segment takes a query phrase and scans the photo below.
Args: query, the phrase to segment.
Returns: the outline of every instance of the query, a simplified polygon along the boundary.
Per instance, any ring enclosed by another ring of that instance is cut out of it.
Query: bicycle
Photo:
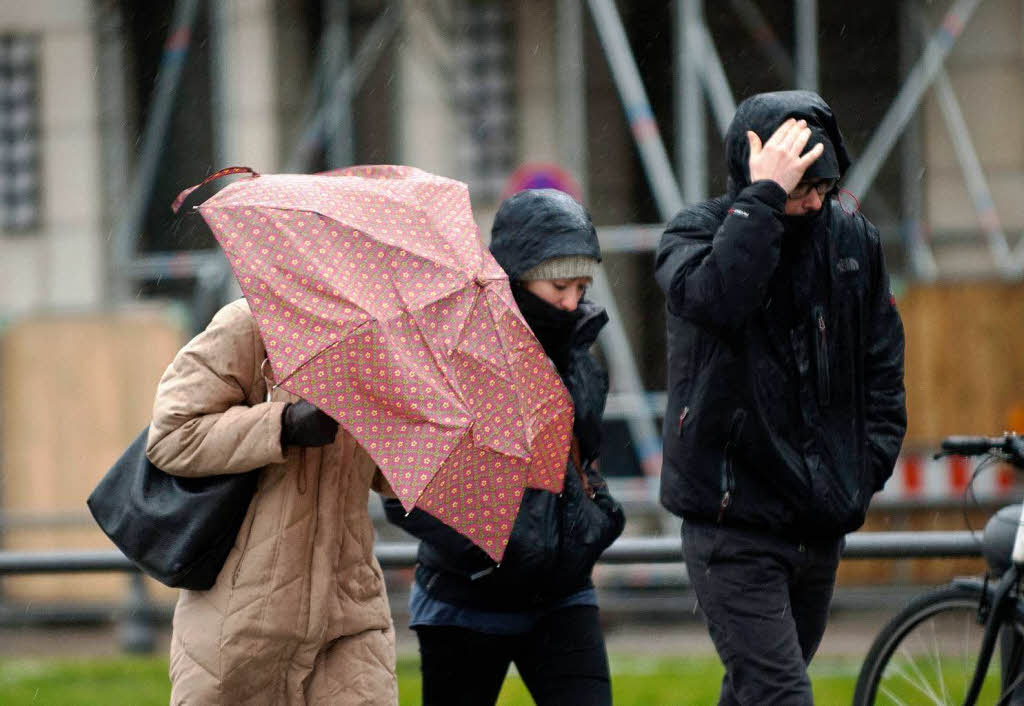
[[[989,519],[982,537],[982,550],[990,570],[982,577],[958,578],[915,599],[884,627],[874,641],[861,668],[855,689],[854,706],[920,704],[964,705],[987,704],[1024,704],[1024,673],[1020,670],[1024,647],[1024,602],[1019,588],[1024,569],[1024,506],[1013,505],[1003,508]],[[943,441],[936,458],[948,455],[985,456],[974,475],[988,462],[1002,461],[1024,471],[1024,438],[1008,433],[1001,437],[949,437]],[[992,660],[998,648],[999,660]]]

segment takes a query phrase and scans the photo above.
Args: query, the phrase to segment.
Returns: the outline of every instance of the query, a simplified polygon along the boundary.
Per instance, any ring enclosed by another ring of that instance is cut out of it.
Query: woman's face
[[[567,279],[554,279],[526,280],[521,283],[525,289],[553,306],[565,311],[574,311],[577,307],[591,281],[590,277],[580,277]]]

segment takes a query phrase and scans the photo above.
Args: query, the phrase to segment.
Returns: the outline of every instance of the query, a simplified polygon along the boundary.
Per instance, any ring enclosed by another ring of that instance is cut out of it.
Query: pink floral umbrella
[[[566,389],[516,307],[504,272],[480,241],[465,184],[408,167],[372,165],[316,175],[258,175],[244,167],[217,173],[248,172],[252,177],[233,182],[197,207],[226,253],[259,327],[277,384],[327,412],[363,445],[388,479],[407,511],[418,506],[464,534],[497,561],[501,561],[525,487],[561,491],[571,435],[573,407]],[[187,189],[175,202],[176,209],[192,189]]]

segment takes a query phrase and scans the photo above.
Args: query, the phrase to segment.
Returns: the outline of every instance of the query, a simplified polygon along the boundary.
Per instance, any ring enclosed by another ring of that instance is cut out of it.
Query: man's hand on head
[[[805,154],[800,156],[811,135],[811,130],[807,128],[806,121],[790,118],[783,122],[763,145],[757,134],[752,131],[747,132],[750,149],[749,170],[751,183],[767,179],[775,182],[781,186],[788,195],[799,183],[808,167],[821,156],[824,150],[823,144],[819,143]]]

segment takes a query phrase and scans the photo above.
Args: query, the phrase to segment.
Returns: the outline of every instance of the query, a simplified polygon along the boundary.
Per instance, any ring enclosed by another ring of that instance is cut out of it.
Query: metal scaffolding
[[[670,217],[685,203],[692,203],[708,196],[706,125],[708,110],[722,134],[736,108],[724,68],[704,18],[703,0],[674,0],[675,131],[678,136],[674,170],[648,100],[614,0],[586,0],[662,220]],[[1000,273],[1015,279],[1024,272],[1024,243],[1010,248],[943,62],[982,0],[955,0],[907,73],[903,85],[868,144],[847,175],[844,187],[860,200],[878,204],[881,198],[868,192],[880,168],[906,130],[914,131],[913,119],[927,90],[933,89],[955,147],[981,228]],[[326,24],[316,64],[317,73],[302,121],[301,136],[285,165],[288,171],[308,170],[313,153],[324,148],[330,165],[349,163],[353,153],[352,100],[366,76],[394,37],[400,21],[400,3],[386,6],[350,60],[347,0],[321,0]],[[112,261],[120,280],[132,280],[141,276],[172,277],[198,270],[212,273],[216,253],[155,253],[139,258],[134,247],[150,198],[193,27],[202,4],[199,0],[177,0],[152,104],[132,178],[127,181],[128,198],[114,232]],[[558,16],[558,73],[559,158],[585,184],[586,154],[582,0],[556,0]],[[729,6],[786,83],[814,89],[819,83],[817,0],[794,0],[794,60],[787,52],[752,0],[730,0]],[[224,75],[225,4],[212,2],[215,158],[232,154],[231,118],[225,111],[229,78]],[[928,280],[940,274],[918,222],[907,221],[905,244],[913,274]],[[917,0],[905,0],[905,21],[922,26]],[[116,62],[113,40],[102,42],[108,67]],[[117,29],[118,17],[104,2],[106,25]],[[915,157],[911,146],[900,152],[905,162]],[[118,141],[108,134],[106,144],[116,147]],[[111,193],[124,193],[111,182]],[[106,170],[114,181],[117,169]]]
[[[709,117],[723,136],[737,105],[722,61],[705,19],[703,0],[675,0],[673,4],[674,131],[677,136],[673,167],[648,97],[615,0],[556,0],[557,159],[574,174],[587,194],[585,29],[588,9],[662,222],[669,220],[680,208],[708,197],[708,152],[706,123]],[[893,212],[870,187],[901,136],[908,134],[899,153],[902,162],[904,242],[911,275],[927,280],[942,275],[921,226],[920,153],[915,116],[927,91],[933,89],[962,168],[984,240],[1001,275],[1018,279],[1024,272],[1024,241],[1011,248],[996,211],[987,181],[951,83],[942,65],[982,0],[953,0],[938,29],[927,35],[916,0],[905,0],[902,7],[904,82],[864,150],[842,184],[860,200]],[[350,51],[349,0],[321,0],[325,26],[298,139],[286,162],[286,171],[307,171],[322,149],[330,166],[349,164],[355,151],[351,123],[354,97],[370,71],[393,42],[402,21],[400,1],[385,5],[354,53]],[[230,275],[219,250],[139,255],[133,248],[149,201],[194,22],[201,4],[199,0],[176,0],[173,24],[125,206],[115,231],[113,248],[115,271],[123,284],[147,277],[198,276],[200,296],[216,298]],[[612,321],[600,342],[610,369],[614,392],[608,411],[626,419],[640,464],[651,478],[661,470],[661,444],[657,424],[664,396],[645,392],[634,352],[608,280],[602,272],[595,280],[595,298],[607,306]],[[793,0],[794,43],[790,54],[752,0],[729,0],[729,8],[787,85],[816,90],[820,82],[818,0]],[[232,155],[232,139],[222,47],[214,50],[215,156]],[[602,227],[602,245],[608,252],[652,250],[662,226]],[[222,44],[226,31],[223,3],[212,3],[213,41]],[[910,60],[920,34],[928,36],[919,56]],[[112,67],[118,59],[111,45],[103,60]],[[108,15],[107,32],[118,23]],[[132,288],[121,286],[124,297]]]
[[[1009,280],[1024,276],[1024,237],[1012,248],[1000,222],[987,181],[951,83],[943,64],[982,0],[956,0],[951,3],[938,28],[932,32],[918,58],[907,66],[904,82],[861,155],[852,155],[854,162],[842,185],[860,205],[869,201],[877,211],[896,219],[895,212],[881,195],[872,192],[873,181],[901,137],[905,137],[901,153],[903,181],[904,243],[910,276],[927,281],[942,275],[922,228],[919,133],[915,118],[925,94],[932,88],[954,147],[978,220],[980,234],[991,256],[994,270]],[[660,134],[637,77],[628,68],[635,65],[612,0],[592,0],[590,4],[602,44],[613,68],[613,76],[662,219],[670,218],[679,199],[672,185],[682,183],[682,202],[693,203],[707,197],[707,151],[705,121],[709,107],[723,136],[736,105],[703,13],[703,0],[678,0],[674,3],[675,57],[675,118],[678,182],[666,162]],[[730,8],[787,84],[817,91],[820,74],[817,44],[818,12],[817,0],[794,0],[794,62],[752,0],[730,0]],[[924,32],[918,0],[903,0],[903,55],[908,55],[907,23]],[[637,228],[622,228],[610,235],[627,239],[621,243],[608,243],[614,248],[636,243]]]

